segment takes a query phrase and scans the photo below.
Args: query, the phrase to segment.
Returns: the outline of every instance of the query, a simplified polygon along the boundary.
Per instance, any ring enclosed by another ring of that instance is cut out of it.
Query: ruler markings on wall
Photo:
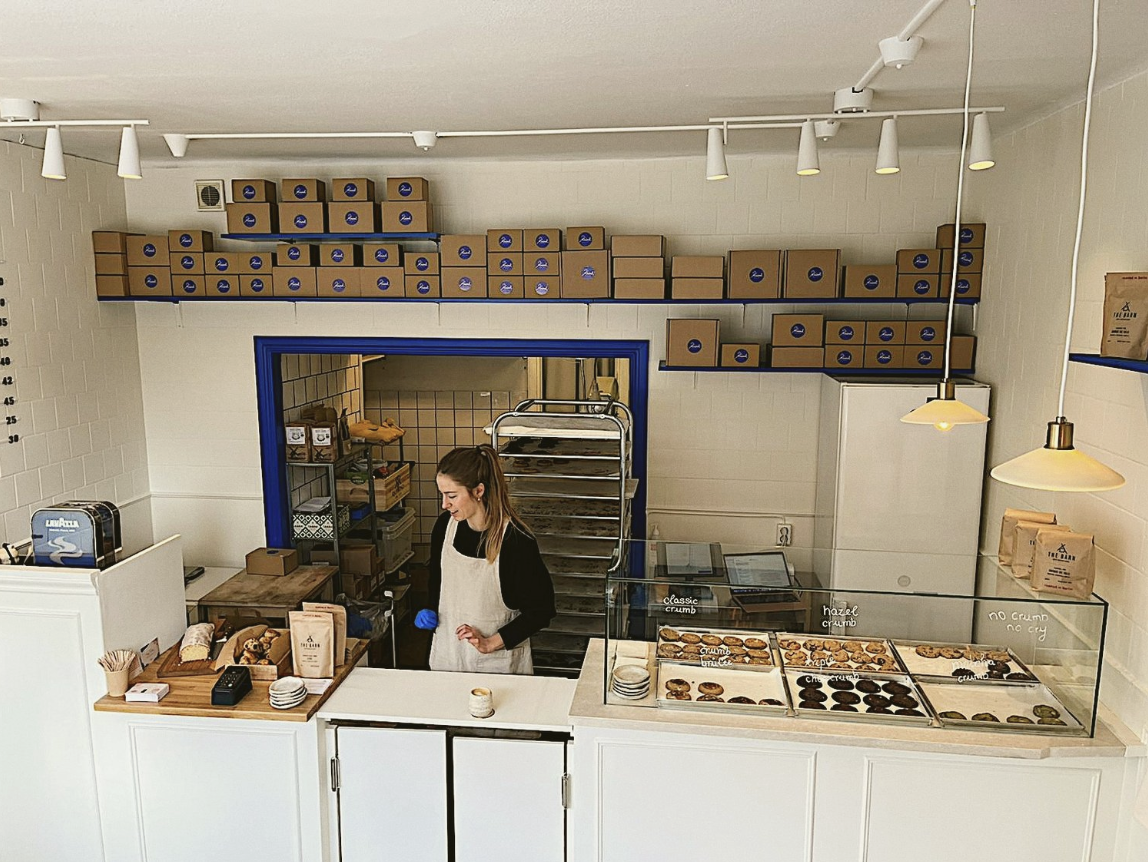
[[[10,347],[11,343],[9,332],[9,307],[5,279],[0,276],[0,398],[2,398],[4,410],[4,427],[0,435],[8,444],[18,443],[20,439],[18,423],[19,418],[15,411],[16,405],[16,379]]]

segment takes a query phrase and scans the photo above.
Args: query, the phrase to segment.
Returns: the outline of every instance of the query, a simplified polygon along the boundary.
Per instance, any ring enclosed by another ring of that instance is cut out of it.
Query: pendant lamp
[[[992,478],[1008,484],[1041,490],[1075,492],[1092,492],[1116,489],[1125,484],[1124,476],[1073,447],[1073,425],[1064,415],[1065,394],[1077,291],[1079,254],[1083,227],[1087,180],[1088,146],[1097,57],[1098,37],[1099,0],[1094,0],[1093,7],[1091,57],[1086,96],[1081,157],[1081,177],[1079,202],[1070,277],[1070,297],[1057,412],[1056,418],[1049,422],[1045,445],[995,467],[991,472]]]
[[[48,179],[65,180],[66,176],[60,131],[58,127],[52,127],[47,130],[41,176]]]
[[[706,179],[710,181],[728,179],[728,171],[725,158],[723,132],[720,127],[710,127],[708,131],[707,148],[707,160]]]
[[[800,132],[797,171],[798,176],[813,176],[820,173],[819,162],[816,139],[815,124],[811,119],[802,124]]]
[[[122,131],[117,174],[120,178],[131,179],[141,179],[142,175],[137,137],[133,126],[124,126]]]
[[[949,431],[959,425],[987,424],[989,418],[972,407],[956,399],[955,382],[950,378],[951,368],[951,344],[957,287],[958,267],[957,263],[960,240],[965,158],[969,135],[969,110],[975,27],[976,3],[970,2],[969,45],[963,108],[963,129],[960,158],[958,164],[958,180],[953,237],[953,270],[950,282],[944,348],[944,367],[942,379],[938,382],[938,394],[927,400],[926,404],[901,417],[901,421],[908,424],[932,425],[936,430]]]

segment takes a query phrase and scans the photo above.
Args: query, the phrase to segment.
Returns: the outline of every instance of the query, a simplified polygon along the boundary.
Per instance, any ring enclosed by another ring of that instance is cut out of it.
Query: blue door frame
[[[286,354],[389,354],[393,355],[624,358],[630,361],[630,407],[633,417],[632,473],[639,481],[637,493],[632,505],[632,535],[645,536],[647,407],[648,395],[649,343],[645,341],[621,340],[464,339],[429,338],[256,337],[254,341],[256,381],[266,538],[268,547],[291,547],[289,488],[286,475],[282,396],[281,357]]]

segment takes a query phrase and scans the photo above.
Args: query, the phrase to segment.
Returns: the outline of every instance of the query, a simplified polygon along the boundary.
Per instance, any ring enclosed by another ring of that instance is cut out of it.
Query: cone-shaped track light
[[[812,176],[820,173],[815,127],[815,122],[808,120],[802,124],[800,133],[797,172],[798,176]]]
[[[933,425],[937,430],[948,431],[958,425],[967,425],[988,423],[989,418],[972,407],[956,399],[955,394],[955,383],[951,380],[947,379],[940,381],[937,396],[927,400],[926,404],[913,410],[901,418],[902,422],[909,424]]]
[[[899,154],[896,118],[890,117],[882,122],[875,172],[880,175],[894,174],[899,172]]]
[[[728,178],[728,171],[725,158],[723,134],[723,130],[718,127],[710,127],[708,131],[706,180],[721,180]]]
[[[988,114],[982,113],[976,115],[973,120],[968,166],[970,170],[978,171],[992,168],[995,164],[992,153],[991,138]]]
[[[133,126],[125,126],[122,131],[117,176],[127,179],[141,179],[142,175],[137,138]]]
[[[48,179],[65,180],[66,178],[63,155],[61,135],[58,128],[52,127],[47,130],[41,176]]]
[[[993,468],[991,475],[995,480],[1018,486],[1048,491],[1092,492],[1116,489],[1125,484],[1124,476],[1073,447],[1073,424],[1062,417],[1048,423],[1048,434],[1045,446],[1031,451]]]

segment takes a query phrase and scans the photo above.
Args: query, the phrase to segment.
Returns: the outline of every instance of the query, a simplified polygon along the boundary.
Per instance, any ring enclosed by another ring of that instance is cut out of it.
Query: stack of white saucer
[[[298,677],[289,676],[274,681],[269,687],[269,697],[271,706],[278,709],[290,709],[302,703],[308,694],[304,681]]]
[[[628,699],[642,699],[648,694],[651,682],[650,674],[647,669],[638,665],[627,664],[615,667],[612,676],[612,690],[617,696]]]

